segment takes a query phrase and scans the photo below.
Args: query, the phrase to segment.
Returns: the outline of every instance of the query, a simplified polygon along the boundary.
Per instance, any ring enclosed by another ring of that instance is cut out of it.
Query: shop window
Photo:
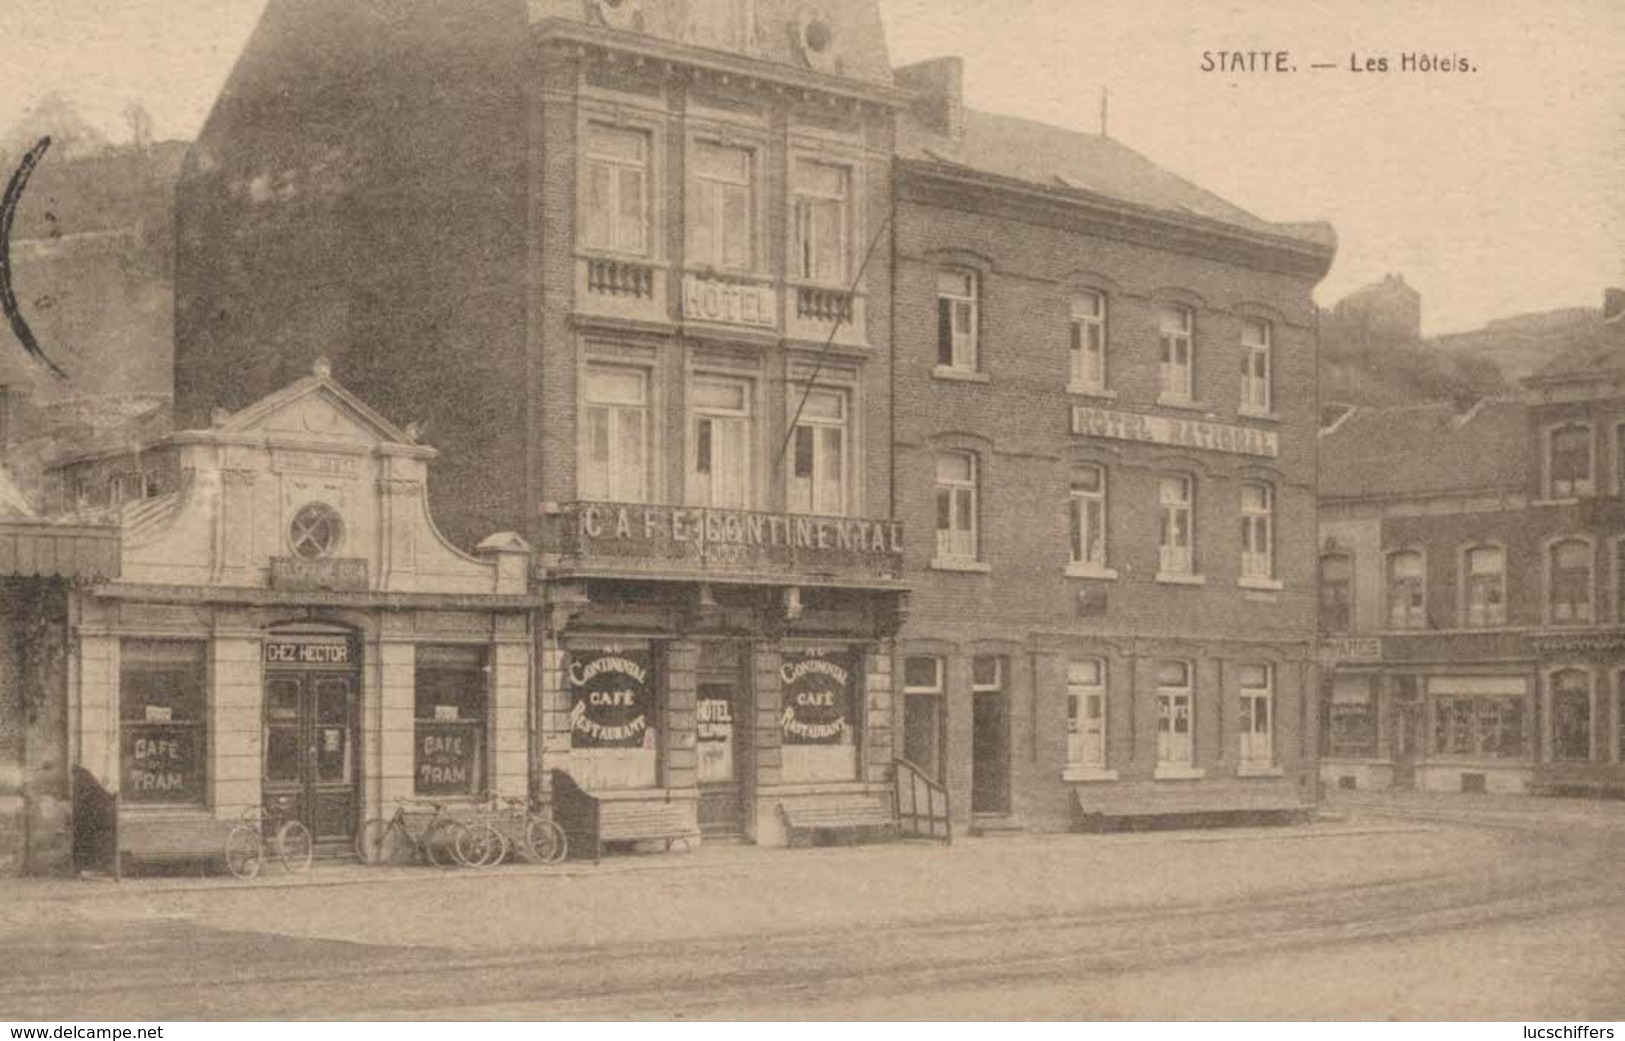
[[[1177,403],[1191,402],[1193,396],[1194,314],[1193,309],[1180,305],[1164,305],[1159,312],[1159,326],[1161,349],[1160,378],[1160,398]]]
[[[752,505],[755,433],[752,384],[747,380],[702,376],[692,380],[689,391],[689,497],[691,505],[733,509],[749,509]]]
[[[1551,429],[1547,435],[1546,470],[1546,489],[1548,498],[1559,499],[1587,496],[1594,494],[1592,430],[1586,424],[1569,424]]]
[[[792,204],[794,260],[792,267],[796,278],[824,284],[844,284],[849,277],[847,269],[850,246],[851,171],[845,167],[807,159],[797,159],[793,168]]]
[[[565,681],[570,693],[571,775],[587,790],[652,788],[658,785],[658,731],[656,711],[656,685],[651,651],[645,647],[604,646],[572,649],[566,654]]]
[[[1331,678],[1328,702],[1323,717],[1323,754],[1331,758],[1354,757],[1373,757],[1377,755],[1378,726],[1376,701],[1374,691],[1374,677],[1366,675],[1335,675]]]
[[[943,658],[928,656],[912,656],[905,659],[903,674],[904,710],[904,757],[932,779],[943,782],[945,759],[943,754],[946,720],[944,705],[945,683]]]
[[[1106,327],[1106,297],[1098,292],[1084,292],[1073,297],[1071,304],[1070,343],[1070,380],[1073,388],[1088,391],[1101,391],[1107,387]]]
[[[1520,758],[1525,754],[1524,733],[1524,700],[1522,696],[1473,696],[1455,694],[1433,696],[1434,726],[1433,752],[1439,755],[1467,756],[1477,758]]]
[[[851,471],[850,448],[853,438],[849,428],[849,395],[840,389],[815,387],[802,398],[799,390],[791,403],[800,402],[800,414],[794,417],[794,430],[787,502],[791,512],[831,516],[844,516],[849,512],[851,497],[849,489]]]
[[[1555,625],[1575,625],[1588,624],[1593,621],[1593,555],[1591,543],[1581,539],[1573,538],[1557,541],[1548,549],[1548,621]]]
[[[1463,555],[1463,622],[1468,627],[1482,627],[1504,625],[1506,620],[1505,599],[1505,551],[1499,546],[1470,547]]]
[[[1166,575],[1190,575],[1194,573],[1194,514],[1193,509],[1194,479],[1184,475],[1167,475],[1159,479],[1160,536],[1159,572]]]
[[[690,151],[691,179],[688,204],[688,263],[728,271],[749,271],[754,269],[755,219],[754,178],[755,156],[750,149],[697,140]]]
[[[1592,701],[1592,677],[1588,672],[1578,669],[1564,669],[1553,673],[1549,676],[1551,745],[1553,761],[1589,761],[1591,757]]]
[[[1239,710],[1240,742],[1240,759],[1245,764],[1268,764],[1273,762],[1274,692],[1274,669],[1269,663],[1242,663],[1239,672],[1240,703]]]
[[[475,795],[485,792],[487,781],[487,738],[489,691],[488,649],[482,646],[420,645],[415,649],[414,788],[417,795]]]
[[[1272,407],[1272,326],[1266,321],[1248,320],[1242,323],[1242,382],[1241,411],[1245,413],[1268,414]]]
[[[584,181],[582,196],[582,245],[587,248],[636,255],[648,253],[650,135],[644,131],[589,121],[586,128],[583,151]]]
[[[1275,565],[1274,526],[1274,488],[1266,483],[1244,483],[1241,487],[1241,576],[1246,579],[1269,580],[1274,578]]]
[[[976,456],[963,452],[945,452],[936,458],[936,531],[935,556],[938,561],[974,561],[978,559],[978,481]]]
[[[1091,464],[1077,467],[1072,470],[1069,495],[1070,557],[1072,565],[1084,568],[1103,569],[1106,565],[1106,533],[1107,501],[1106,472],[1103,467]]]
[[[120,649],[120,798],[124,804],[204,805],[207,767],[205,708],[206,672],[205,663],[206,645],[200,641],[124,640]]]
[[[1105,664],[1101,659],[1089,658],[1067,662],[1067,704],[1068,726],[1067,761],[1069,766],[1099,770],[1107,767],[1106,728],[1107,699],[1105,677]]]
[[[1425,559],[1419,551],[1403,551],[1390,554],[1387,561],[1386,589],[1388,626],[1394,629],[1418,629],[1427,627],[1425,576]]]
[[[976,272],[963,269],[944,269],[937,273],[938,324],[938,342],[937,363],[940,367],[975,372],[979,363],[979,278]]]
[[[648,501],[651,425],[648,371],[640,368],[592,363],[587,367],[584,397],[586,435],[580,439],[581,453],[579,483],[582,498],[595,501],[641,502]]]
[[[1157,765],[1188,767],[1194,762],[1193,731],[1193,700],[1192,665],[1187,661],[1165,660],[1156,662]]]
[[[785,652],[781,666],[781,755],[783,779],[787,784],[857,780],[858,776],[858,716],[861,703],[856,673],[860,657],[845,650],[806,650]]]
[[[1350,630],[1352,621],[1352,556],[1341,553],[1330,553],[1320,557],[1320,624],[1322,629],[1329,632],[1346,632]]]

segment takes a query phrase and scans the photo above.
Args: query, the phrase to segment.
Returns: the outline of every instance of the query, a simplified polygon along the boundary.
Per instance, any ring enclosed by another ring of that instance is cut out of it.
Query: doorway
[[[977,692],[973,694],[972,769],[972,812],[978,814],[1008,814],[1010,810],[1008,715],[1006,695],[1001,692]]]
[[[1413,676],[1394,677],[1392,707],[1391,758],[1393,769],[1392,787],[1401,790],[1414,790],[1416,786],[1416,765],[1423,739],[1423,705],[1419,698],[1419,680]]]
[[[351,672],[267,671],[265,682],[263,804],[272,815],[302,820],[317,843],[349,843],[355,831],[357,811],[356,759],[357,675]]]
[[[744,666],[747,656],[745,645],[726,641],[701,643],[697,677],[696,732],[698,798],[697,821],[703,837],[735,837],[744,833],[744,802],[741,783],[747,769],[743,760],[748,750],[746,719],[750,719],[750,704]]]

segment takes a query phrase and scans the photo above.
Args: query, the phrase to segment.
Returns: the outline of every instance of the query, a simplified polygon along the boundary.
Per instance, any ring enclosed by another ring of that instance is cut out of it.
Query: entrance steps
[[[972,835],[991,838],[1025,836],[1029,832],[1024,821],[1018,814],[978,814],[973,815],[970,831]]]

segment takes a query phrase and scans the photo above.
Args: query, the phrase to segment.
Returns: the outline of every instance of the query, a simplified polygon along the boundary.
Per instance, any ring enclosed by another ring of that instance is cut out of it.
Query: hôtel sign
[[[901,563],[902,527],[895,521],[615,503],[576,503],[566,507],[566,557],[605,560],[651,569],[667,563],[718,569],[758,570],[808,569],[897,575]]]
[[[1279,454],[1278,435],[1273,431],[1207,421],[1119,411],[1088,406],[1074,406],[1072,410],[1072,432],[1077,435],[1133,441],[1242,455],[1273,458]]]
[[[714,323],[773,328],[776,324],[777,296],[770,287],[730,282],[686,274],[683,280],[682,309],[684,318]]]

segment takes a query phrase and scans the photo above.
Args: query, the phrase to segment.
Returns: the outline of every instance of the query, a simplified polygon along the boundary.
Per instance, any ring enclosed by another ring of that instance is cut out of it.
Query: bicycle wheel
[[[274,841],[274,849],[283,868],[289,872],[297,873],[307,870],[312,863],[314,844],[310,830],[299,820],[288,820],[281,824],[276,833]]]
[[[256,826],[240,824],[231,829],[226,838],[224,849],[225,863],[231,874],[240,879],[253,878],[259,873],[264,861],[264,843]]]
[[[449,819],[442,819],[430,825],[422,839],[422,853],[431,865],[442,868],[465,866],[457,850],[468,842],[462,837],[468,829],[462,822]]]
[[[501,831],[488,822],[476,822],[466,827],[458,839],[457,856],[465,866],[479,868],[492,866],[503,861],[508,851],[508,841]]]
[[[356,851],[358,858],[363,864],[376,865],[396,863],[402,856],[406,843],[401,831],[393,819],[375,818],[365,823],[356,835]]]
[[[566,859],[568,846],[567,838],[562,828],[555,822],[547,818],[533,816],[527,826],[525,836],[525,845],[531,857],[538,862],[546,864],[556,864]]]

